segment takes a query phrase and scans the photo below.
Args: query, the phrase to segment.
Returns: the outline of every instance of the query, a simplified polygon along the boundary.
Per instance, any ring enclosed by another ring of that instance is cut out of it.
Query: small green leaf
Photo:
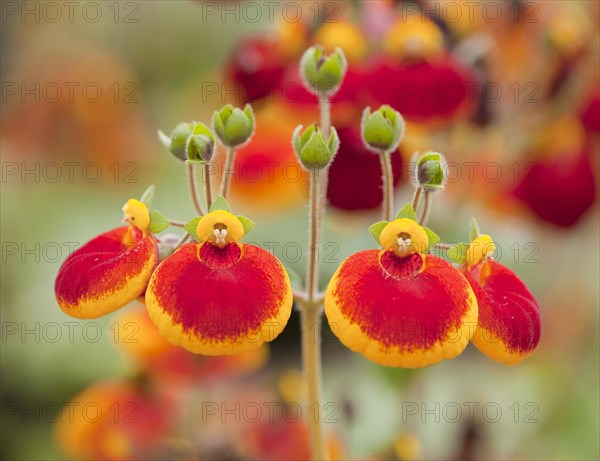
[[[423,228],[428,238],[428,245],[426,250],[428,250],[433,247],[436,243],[440,242],[440,238],[438,235],[428,228]]]
[[[155,186],[151,184],[142,195],[140,199],[140,201],[146,205],[148,207],[150,207],[155,195]]]
[[[303,281],[301,277],[296,271],[285,265],[283,265],[284,268],[288,274],[293,291],[294,290],[298,291],[302,291],[303,289]]]
[[[465,264],[467,251],[470,245],[466,243],[458,243],[448,250],[447,253],[448,258],[449,258],[458,264],[461,265]]]
[[[415,211],[410,203],[407,203],[398,213],[395,218],[396,219],[406,218],[412,220],[417,221],[417,217]]]
[[[159,139],[166,149],[171,150],[171,138],[165,134],[165,133],[160,130],[158,130],[158,135]]]
[[[476,238],[480,236],[480,229],[478,224],[476,220],[472,217],[470,221],[470,228],[469,239],[472,243]]]
[[[190,221],[186,224],[185,223],[184,228],[194,239],[194,240],[198,240],[196,229],[200,220],[203,218],[201,217],[197,217]]]
[[[153,233],[157,233],[161,232],[167,228],[168,228],[170,224],[166,217],[159,212],[155,210],[150,210],[150,220],[149,231]]]
[[[220,210],[231,212],[230,206],[223,196],[218,196],[213,202],[211,206],[210,207],[209,212]]]
[[[237,216],[238,219],[242,224],[244,231],[244,235],[246,235],[252,230],[255,225],[255,223],[248,218],[244,216],[240,215]]]
[[[389,223],[388,221],[381,221],[374,224],[369,227],[369,231],[377,245],[380,246],[381,244],[379,239],[380,235],[383,230]]]

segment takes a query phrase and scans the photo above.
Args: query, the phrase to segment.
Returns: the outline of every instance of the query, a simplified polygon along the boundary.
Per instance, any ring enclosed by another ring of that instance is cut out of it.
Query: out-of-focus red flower
[[[589,99],[582,112],[581,116],[581,120],[584,126],[588,131],[598,133],[600,132],[600,92],[596,92],[596,94],[591,94]]]
[[[307,424],[303,421],[295,421],[295,416],[292,416],[290,410],[290,420],[279,418],[249,425],[240,447],[247,459],[261,459],[267,461],[287,461],[308,460],[312,459],[309,429]],[[326,435],[326,447],[331,461],[346,460],[343,444],[333,432]]]
[[[446,123],[462,115],[468,114],[474,107],[476,100],[474,88],[475,76],[465,67],[461,65],[453,58],[448,55],[432,61],[422,61],[411,63],[393,62],[389,60],[381,60],[375,64],[370,77],[366,80],[375,100],[381,104],[388,104],[398,111],[408,120],[417,122]]]
[[[238,85],[243,92],[242,98],[246,102],[252,102],[274,93],[276,89],[280,88],[285,72],[285,62],[279,54],[279,48],[277,43],[266,38],[253,38],[242,41],[234,50],[229,61],[226,65],[225,72],[226,76]]]
[[[361,138],[360,125],[337,129],[340,140],[340,148],[330,168],[327,195],[330,204],[338,208],[346,210],[373,209],[380,206],[383,200],[383,186],[381,166],[379,156],[366,148]],[[394,186],[399,184],[403,166],[402,158],[399,153],[393,153],[391,157],[394,176]]]
[[[251,142],[237,151],[234,164],[235,173],[232,175],[230,195],[232,202],[243,205],[260,203],[260,208],[252,207],[256,211],[266,213],[276,213],[293,209],[305,201],[307,186],[307,176],[299,163],[291,143],[292,133],[298,123],[311,123],[309,118],[302,120],[288,108],[278,104],[272,104],[256,111],[256,130]]]
[[[585,132],[579,121],[569,118],[562,118],[547,125],[542,133],[532,155],[532,160],[521,180],[513,190],[513,194],[530,208],[537,216],[546,221],[562,227],[574,226],[596,200],[596,181],[591,158],[585,147]]]
[[[266,97],[270,99],[280,91],[288,64],[299,56],[305,47],[307,33],[305,24],[300,21],[295,22],[283,21],[279,26],[274,35],[249,38],[243,40],[235,47],[225,67],[225,76],[240,87],[241,92],[240,96],[244,102],[251,102]]]
[[[170,429],[174,417],[173,408],[170,402],[159,396],[139,383],[132,381],[110,380],[94,384],[71,399],[71,405],[63,410],[55,428],[55,439],[58,446],[69,458],[77,460],[130,460],[143,459],[151,455],[162,442]]]
[[[260,369],[266,365],[269,357],[269,350],[267,344],[254,350],[236,355],[211,357],[199,356],[186,351],[170,343],[160,335],[156,327],[152,322],[144,305],[140,304],[132,308],[122,311],[117,318],[118,334],[116,341],[118,346],[141,370],[151,376],[153,381],[174,383],[189,381],[193,383],[201,382],[206,383],[251,373]]]

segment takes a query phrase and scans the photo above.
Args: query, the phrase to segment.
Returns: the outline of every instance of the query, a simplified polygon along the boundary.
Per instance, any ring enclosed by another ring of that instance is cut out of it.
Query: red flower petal
[[[541,319],[539,306],[535,298],[522,281],[510,270],[498,262],[489,260],[476,265],[469,270],[462,268],[477,297],[479,308],[478,326],[472,340],[475,346],[486,355],[493,359],[506,364],[517,364],[532,353],[539,343],[541,331]]]
[[[174,344],[179,345],[192,352],[208,355],[231,355],[258,348],[265,342],[271,341],[283,330],[290,316],[293,300],[289,277],[277,259],[268,252],[253,245],[230,244],[221,249],[211,244],[191,243],[182,247],[159,265],[152,277],[146,295],[146,304],[150,316],[162,335]]]
[[[382,365],[412,368],[425,366],[459,355],[467,345],[475,328],[477,319],[477,304],[472,290],[463,275],[443,259],[430,255],[415,254],[403,259],[391,257],[384,251],[368,250],[354,254],[344,261],[330,282],[325,299],[325,311],[332,330],[347,347]]]
[[[96,318],[109,313],[127,304],[144,292],[151,275],[158,262],[158,250],[155,238],[149,233],[143,233],[137,229],[125,226],[103,233],[69,255],[59,270],[55,283],[55,296],[62,310],[69,315],[78,318]]]

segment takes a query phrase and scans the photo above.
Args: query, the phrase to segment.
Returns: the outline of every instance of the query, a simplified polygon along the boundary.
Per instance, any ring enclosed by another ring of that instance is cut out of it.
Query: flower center
[[[423,253],[427,249],[428,241],[427,235],[422,227],[413,220],[405,218],[401,218],[391,222],[384,228],[380,235],[380,244],[387,250],[391,250],[397,257],[405,257],[414,253]]]
[[[495,250],[495,245],[490,236],[486,234],[483,234],[473,240],[470,245],[467,251],[466,256],[466,262],[468,269],[485,259],[488,259]]]
[[[228,243],[234,243],[240,240],[244,235],[244,230],[242,224],[238,218],[232,214],[224,210],[217,210],[206,214],[198,223],[196,231],[199,240],[203,242],[210,242],[221,248],[225,247]]]
[[[138,200],[134,199],[130,199],[122,208],[124,215],[123,221],[128,223],[132,227],[134,226],[144,231],[150,226],[150,214],[146,205]]]

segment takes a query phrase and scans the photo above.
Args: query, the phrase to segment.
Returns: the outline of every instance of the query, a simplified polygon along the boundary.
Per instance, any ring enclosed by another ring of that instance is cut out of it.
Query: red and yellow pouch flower
[[[332,330],[348,348],[381,365],[410,368],[424,367],[460,355],[469,343],[477,321],[477,302],[469,283],[459,271],[443,259],[424,252],[439,240],[435,234],[417,224],[413,209],[409,206],[404,208],[393,222],[381,222],[371,227],[372,235],[384,246],[382,250],[373,249],[356,253],[345,260],[332,278],[325,295],[325,312]]]
[[[477,298],[479,309],[478,324],[472,339],[473,344],[483,353],[494,360],[509,365],[515,365],[533,353],[539,343],[541,334],[541,318],[539,304],[525,284],[509,269],[500,263],[490,258],[496,247],[488,234],[479,235],[475,221],[472,225],[477,231],[472,232],[472,243],[463,246],[464,256],[460,269],[470,283]]]
[[[151,211],[143,200],[130,199],[123,208],[124,219],[129,225],[116,228],[101,234],[73,252],[61,265],[55,283],[55,294],[58,304],[65,313],[73,317],[84,319],[97,318],[119,309],[143,294],[152,273],[156,267],[159,259],[157,241],[151,232],[157,232],[165,228],[165,218],[157,212]],[[153,193],[153,188],[149,188],[149,196]]]
[[[279,261],[267,251],[253,245],[238,243],[253,224],[245,218],[237,217],[223,209],[215,209],[210,213],[187,224],[186,229],[201,241],[184,245],[160,264],[152,276],[146,294],[146,304],[149,314],[162,336],[171,342],[192,352],[207,355],[233,355],[258,348],[265,342],[272,341],[282,331],[290,317],[293,299],[289,276]]]

